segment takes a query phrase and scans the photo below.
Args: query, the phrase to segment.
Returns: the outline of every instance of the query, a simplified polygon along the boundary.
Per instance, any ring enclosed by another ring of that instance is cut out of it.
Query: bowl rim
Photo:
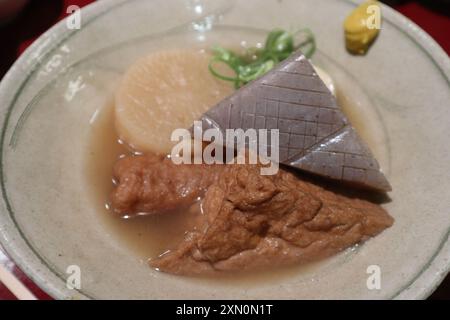
[[[81,298],[88,299],[92,298],[84,292],[71,290],[66,288],[64,279],[56,274],[36,253],[28,242],[23,237],[20,230],[9,230],[8,221],[4,221],[3,214],[9,215],[9,205],[5,197],[6,193],[3,182],[3,144],[10,113],[9,104],[0,104],[1,135],[0,140],[0,174],[2,199],[0,207],[1,212],[0,221],[0,243],[5,252],[30,279],[55,299]],[[19,88],[23,87],[29,74],[39,67],[40,58],[48,54],[69,36],[78,30],[68,30],[65,26],[67,20],[63,19],[44,33],[20,56],[2,79],[0,85],[0,101],[10,101],[12,96],[9,92],[17,92],[17,83],[20,83]],[[450,253],[449,228],[445,237],[425,266],[407,284],[402,286],[391,298],[395,299],[423,299],[429,296],[438,286],[450,270]],[[381,4],[384,19],[388,19],[391,24],[417,44],[440,71],[450,86],[450,58],[431,36],[413,22],[387,5]],[[125,0],[111,0],[94,2],[82,8],[83,18],[85,24],[115,7],[130,2]],[[338,0],[357,6],[362,0]],[[21,238],[14,239],[14,232]]]

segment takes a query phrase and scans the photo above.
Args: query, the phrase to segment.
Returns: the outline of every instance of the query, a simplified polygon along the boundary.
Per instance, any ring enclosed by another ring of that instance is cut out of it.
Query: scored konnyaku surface
[[[248,84],[201,116],[203,128],[219,128],[224,135],[226,129],[280,129],[279,144],[280,163],[334,179],[351,182],[384,191],[391,191],[391,186],[381,171],[378,163],[367,146],[361,139],[340,109],[335,98],[316,73],[313,67],[301,52],[297,52],[261,78]]]

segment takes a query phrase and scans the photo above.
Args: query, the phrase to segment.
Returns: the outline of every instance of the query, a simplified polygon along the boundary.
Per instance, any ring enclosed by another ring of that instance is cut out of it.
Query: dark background
[[[57,22],[66,16],[66,8],[70,5],[77,5],[81,7],[95,1],[93,0],[31,0],[22,12],[13,20],[9,23],[0,27],[0,79],[19,56],[35,39]],[[419,1],[397,0],[385,0],[384,2],[399,11],[417,24],[434,38],[449,55],[450,52],[450,0],[425,0]],[[0,251],[0,262],[12,271],[40,299],[51,299],[46,293],[41,290],[29,279]],[[450,300],[450,275],[445,280],[429,299],[443,299]],[[0,282],[0,300],[7,299],[16,299]]]

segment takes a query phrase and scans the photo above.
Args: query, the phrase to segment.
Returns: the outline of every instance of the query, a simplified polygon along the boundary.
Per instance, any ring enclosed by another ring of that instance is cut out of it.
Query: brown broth
[[[114,164],[121,156],[133,154],[130,150],[119,142],[114,125],[114,105],[112,101],[99,110],[91,124],[91,136],[88,155],[86,172],[96,210],[102,220],[115,239],[123,243],[130,249],[130,253],[145,261],[158,256],[166,251],[177,247],[188,231],[192,230],[195,217],[202,213],[198,202],[191,207],[162,215],[151,215],[141,216],[125,219],[113,214],[108,208],[108,198],[113,189],[112,174]],[[302,273],[315,271],[322,261],[305,265],[282,268],[276,271],[272,270],[238,274],[225,274],[219,279],[226,279],[226,283],[230,285],[246,285],[264,282],[272,282]],[[367,142],[372,146],[373,138],[365,129],[364,120],[347,99],[339,99],[341,104],[345,104],[343,108],[352,123]]]
[[[176,247],[183,239],[187,231],[192,230],[195,217],[201,213],[198,202],[190,208],[160,215],[154,215],[138,216],[126,219],[113,214],[108,207],[108,198],[113,189],[112,172],[115,163],[121,156],[133,154],[130,150],[119,142],[114,126],[114,104],[110,102],[99,110],[92,125],[86,172],[87,178],[97,213],[115,239],[125,244],[130,250],[130,254],[135,255],[138,259],[146,261]],[[324,262],[323,261],[296,266],[283,267],[276,270],[270,270],[254,272],[230,273],[224,273],[219,276],[193,277],[192,281],[220,281],[225,284],[233,286],[251,286],[261,283],[273,283],[299,274],[316,270],[317,265]]]
[[[114,127],[113,103],[112,102],[100,109],[96,117],[96,121],[92,125],[92,133],[90,145],[89,159],[87,165],[87,174],[92,187],[94,200],[102,219],[114,233],[120,234],[122,239],[143,259],[153,258],[169,249],[174,248],[183,238],[186,231],[192,228],[191,222],[196,215],[200,214],[199,205],[195,204],[190,208],[160,215],[140,216],[126,219],[118,216],[108,209],[108,198],[113,189],[112,174],[114,163],[122,156],[132,154],[129,149],[119,142]]]

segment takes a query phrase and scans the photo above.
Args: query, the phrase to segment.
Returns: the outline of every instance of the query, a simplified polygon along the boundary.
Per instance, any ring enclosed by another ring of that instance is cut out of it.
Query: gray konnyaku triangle
[[[280,163],[333,179],[354,183],[384,191],[391,191],[391,186],[382,172],[378,163],[367,146],[358,135],[338,106],[337,101],[316,73],[313,67],[301,52],[296,52],[263,77],[246,85],[205,113],[201,118],[203,129],[218,128],[225,134],[225,129],[279,129],[280,133],[279,145]]]

